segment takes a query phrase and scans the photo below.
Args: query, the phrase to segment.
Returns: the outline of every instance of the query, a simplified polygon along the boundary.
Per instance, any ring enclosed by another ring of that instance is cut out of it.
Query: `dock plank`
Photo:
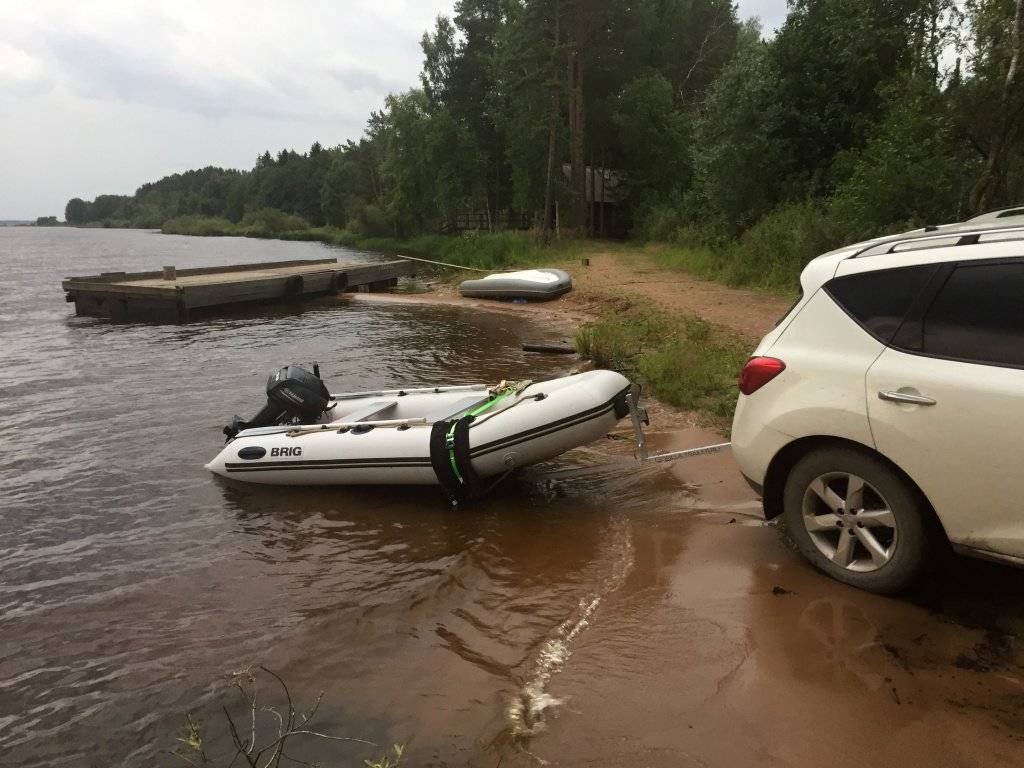
[[[123,286],[165,288],[222,285],[252,281],[288,277],[292,275],[304,275],[345,270],[346,265],[338,265],[335,269],[325,270],[323,264],[292,267],[285,266],[238,271],[227,273],[208,273],[189,275],[180,273],[174,281],[165,280],[160,277],[136,280],[124,280],[110,284]]]
[[[413,263],[401,260],[395,261],[338,263],[336,258],[285,262],[270,262],[177,270],[174,280],[164,279],[163,272],[152,271],[135,273],[115,272],[67,278],[61,283],[68,302],[75,302],[77,315],[104,317],[125,321],[182,322],[189,320],[190,311],[196,309],[208,310],[256,302],[289,301],[348,290],[376,290],[396,284],[399,277],[414,275],[417,269]]]

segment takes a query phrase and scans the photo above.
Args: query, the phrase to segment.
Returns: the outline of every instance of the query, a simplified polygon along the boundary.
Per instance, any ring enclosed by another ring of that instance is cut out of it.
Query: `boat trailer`
[[[732,442],[724,442],[682,450],[654,453],[648,451],[644,430],[644,426],[649,426],[650,422],[646,409],[640,405],[641,386],[633,383],[627,397],[627,403],[634,435],[635,453],[637,459],[640,464],[646,464],[662,462],[670,462],[710,454],[718,453],[730,447]]]

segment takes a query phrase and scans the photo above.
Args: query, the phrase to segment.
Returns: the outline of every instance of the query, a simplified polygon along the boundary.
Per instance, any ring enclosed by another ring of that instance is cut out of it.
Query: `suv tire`
[[[839,581],[876,593],[891,594],[906,590],[922,573],[928,560],[931,541],[924,506],[917,492],[890,466],[870,454],[848,447],[834,446],[813,451],[800,459],[790,472],[785,484],[783,519],[785,532],[800,551],[813,565]]]

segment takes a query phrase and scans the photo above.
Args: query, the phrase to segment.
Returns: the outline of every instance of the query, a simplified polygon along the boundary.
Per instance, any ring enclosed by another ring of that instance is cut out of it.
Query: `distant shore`
[[[40,217],[35,220],[0,220],[0,227],[58,227],[69,226],[64,222],[57,221],[56,217]]]

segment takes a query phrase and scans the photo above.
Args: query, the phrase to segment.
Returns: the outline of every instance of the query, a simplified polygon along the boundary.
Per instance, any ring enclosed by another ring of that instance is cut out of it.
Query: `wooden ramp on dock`
[[[61,282],[67,301],[75,304],[77,315],[109,318],[120,321],[137,321],[165,323],[185,323],[197,312],[208,314],[218,308],[257,302],[294,301],[309,297],[356,290],[371,291],[383,290],[396,285],[399,277],[416,274],[415,264],[406,261],[340,263],[333,259],[299,260],[177,270],[166,266],[163,271],[133,273],[113,272],[90,276],[70,277]]]

